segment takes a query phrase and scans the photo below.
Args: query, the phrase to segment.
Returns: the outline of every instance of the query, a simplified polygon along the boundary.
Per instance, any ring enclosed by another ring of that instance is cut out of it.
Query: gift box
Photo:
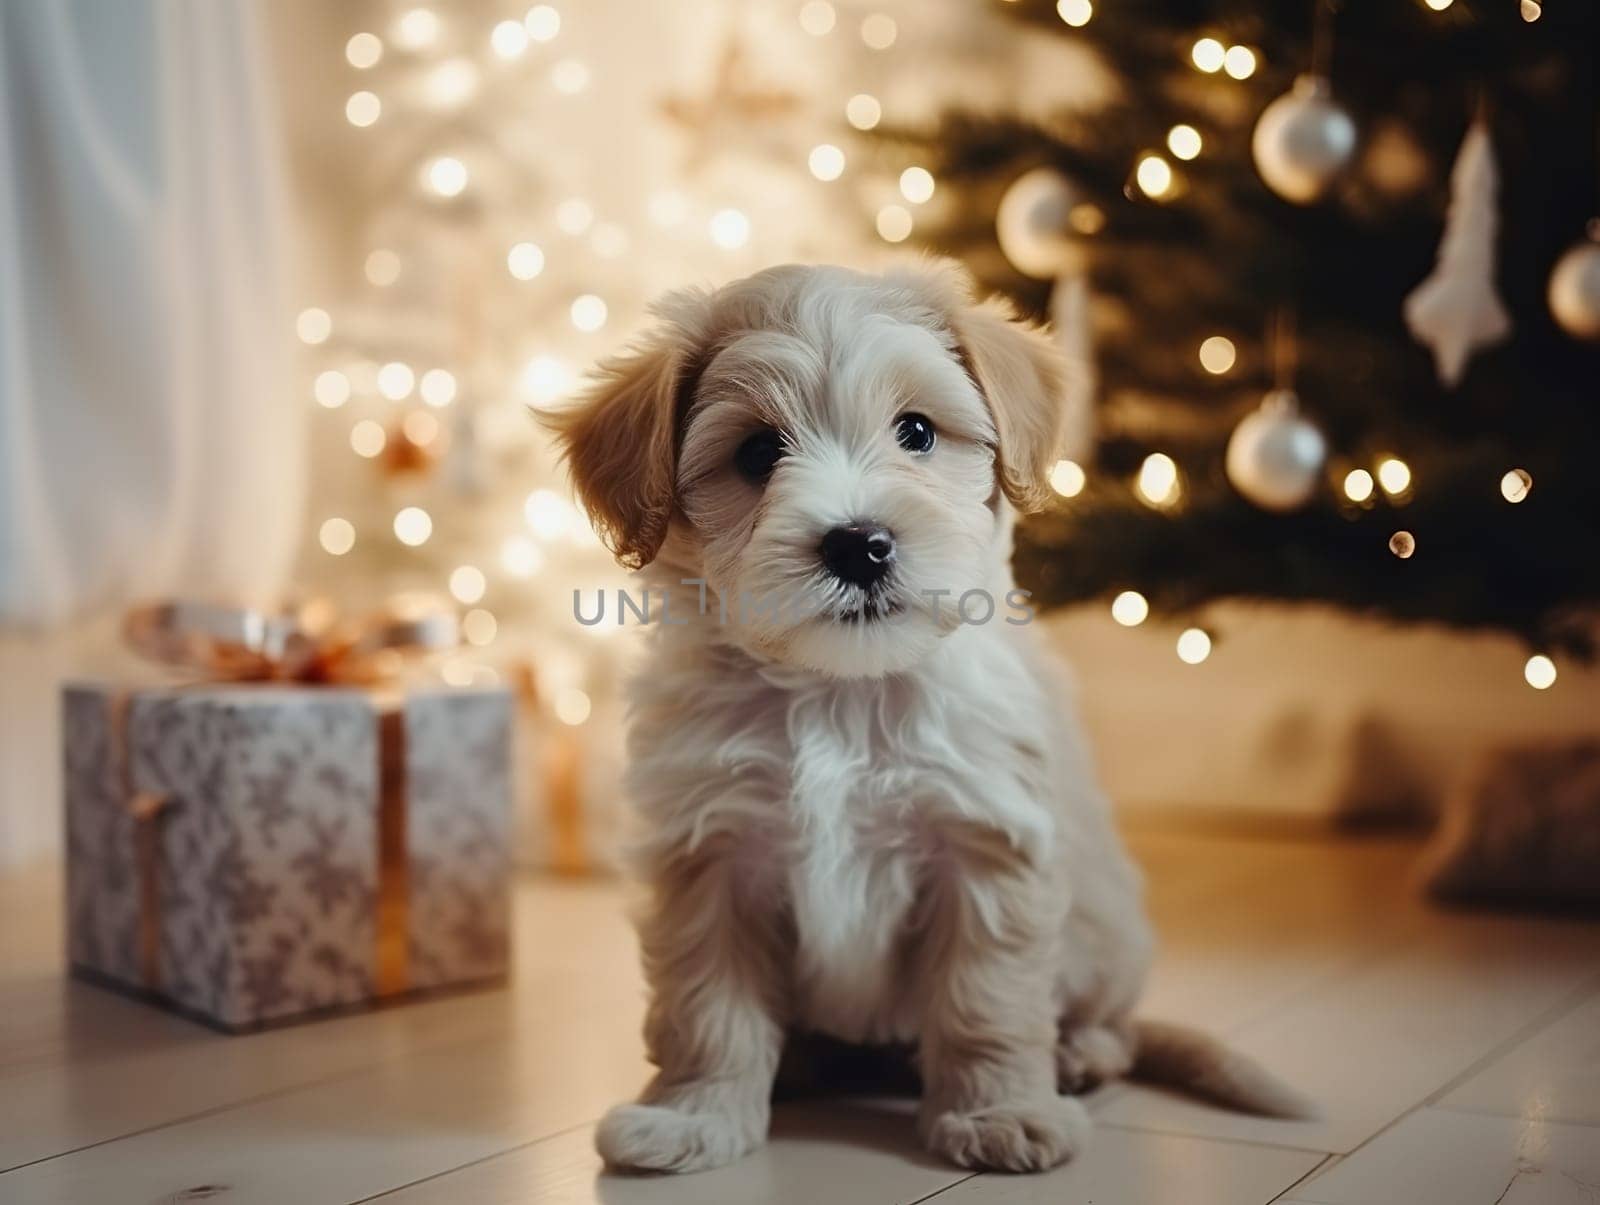
[[[368,687],[197,683],[131,691],[105,685],[69,685],[64,693],[65,802],[70,963],[83,976],[135,991],[226,1030],[247,1029],[316,1011],[356,1005],[424,990],[494,981],[505,974],[509,941],[510,698],[499,690],[432,690],[396,695]]]

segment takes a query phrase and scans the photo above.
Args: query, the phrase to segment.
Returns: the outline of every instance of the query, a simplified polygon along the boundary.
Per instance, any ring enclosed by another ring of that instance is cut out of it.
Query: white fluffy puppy
[[[919,1130],[930,1149],[964,1166],[1038,1171],[1071,1157],[1090,1129],[1086,1110],[1066,1092],[1133,1070],[1264,1112],[1295,1112],[1299,1101],[1250,1064],[1185,1031],[1135,1024],[1131,1016],[1152,950],[1137,876],[1113,831],[1070,700],[1031,634],[1008,568],[1014,511],[1039,505],[1056,442],[1062,369],[1046,340],[993,304],[977,304],[958,269],[928,265],[876,277],[836,268],[784,266],[712,291],[676,292],[658,306],[659,327],[603,369],[584,404],[556,418],[578,493],[614,550],[672,605],[654,624],[652,657],[633,686],[628,787],[642,832],[636,867],[650,893],[639,926],[651,996],[645,1038],[657,1074],[637,1102],[612,1109],[598,1129],[599,1152],[615,1167],[687,1171],[731,1162],[765,1140],[773,1078],[788,1033],[912,1047],[924,1087]]]

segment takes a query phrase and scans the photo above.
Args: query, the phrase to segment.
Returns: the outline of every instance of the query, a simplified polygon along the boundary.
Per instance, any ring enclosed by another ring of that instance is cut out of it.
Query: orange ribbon
[[[374,990],[379,997],[403,992],[410,984],[409,947],[409,860],[407,854],[407,792],[405,711],[393,707],[382,710],[378,716],[379,758],[378,885],[374,919],[375,933]]]
[[[109,734],[112,768],[126,804],[126,811],[134,821],[134,855],[138,896],[137,963],[141,980],[147,987],[156,988],[160,982],[159,877],[160,837],[156,822],[171,800],[164,794],[136,791],[133,784],[132,763],[127,736],[127,723],[131,694],[119,691],[110,700]]]
[[[220,681],[293,682],[310,685],[379,684],[396,676],[406,656],[454,647],[460,638],[454,614],[426,611],[388,611],[357,624],[337,625],[326,607],[276,614],[191,602],[162,602],[133,609],[124,620],[124,635],[131,647],[152,660],[198,672],[203,678],[187,687]],[[374,992],[381,997],[406,990],[410,983],[409,961],[406,740],[404,711],[397,701],[385,701],[378,711],[377,897],[375,903]],[[134,790],[127,727],[131,696],[124,692],[111,698],[112,755],[128,813],[135,821],[135,857],[139,899],[138,962],[144,986],[158,990],[161,980],[160,821],[172,802],[168,795]]]

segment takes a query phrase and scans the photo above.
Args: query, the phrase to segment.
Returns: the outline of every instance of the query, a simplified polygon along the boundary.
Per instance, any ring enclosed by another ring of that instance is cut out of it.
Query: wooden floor
[[[243,1037],[225,1037],[61,975],[57,881],[39,874],[0,881],[0,1201],[8,1205],[221,1201],[270,1205],[381,1200],[387,1203],[661,1202],[1026,1202],[1181,1205],[1545,1205],[1600,1201],[1600,924],[1439,913],[1419,903],[1406,880],[1415,848],[1397,841],[1276,842],[1148,833],[1135,838],[1164,942],[1147,1012],[1214,1028],[1321,1100],[1326,1117],[1306,1124],[1254,1120],[1119,1084],[1091,1098],[1100,1124],[1090,1148],[1074,1165],[1042,1177],[972,1176],[923,1156],[904,1105],[841,1104],[779,1107],[770,1146],[730,1169],[675,1180],[603,1177],[590,1145],[593,1120],[646,1076],[637,1032],[643,1004],[632,944],[615,886],[533,881],[519,888],[516,976],[512,990],[448,998]]]

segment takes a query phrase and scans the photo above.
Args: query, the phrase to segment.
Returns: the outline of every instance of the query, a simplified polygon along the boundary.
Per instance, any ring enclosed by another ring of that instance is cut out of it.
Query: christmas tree
[[[1596,208],[1595,47],[1600,41],[1597,6],[1556,0],[1300,0],[1266,5],[1219,0],[1022,0],[1005,8],[1033,36],[1049,33],[1067,65],[1089,60],[1105,77],[1103,104],[1024,118],[950,107],[935,123],[883,123],[882,154],[934,170],[944,203],[919,215],[917,238],[970,264],[983,281],[1054,326],[1094,389],[1093,441],[1056,467],[1059,506],[1020,529],[1018,576],[1048,605],[1115,596],[1118,620],[1194,612],[1217,599],[1318,600],[1387,618],[1512,631],[1533,646],[1528,681],[1548,686],[1548,653],[1590,655],[1592,607],[1600,600],[1600,432],[1595,245],[1581,242]]]

